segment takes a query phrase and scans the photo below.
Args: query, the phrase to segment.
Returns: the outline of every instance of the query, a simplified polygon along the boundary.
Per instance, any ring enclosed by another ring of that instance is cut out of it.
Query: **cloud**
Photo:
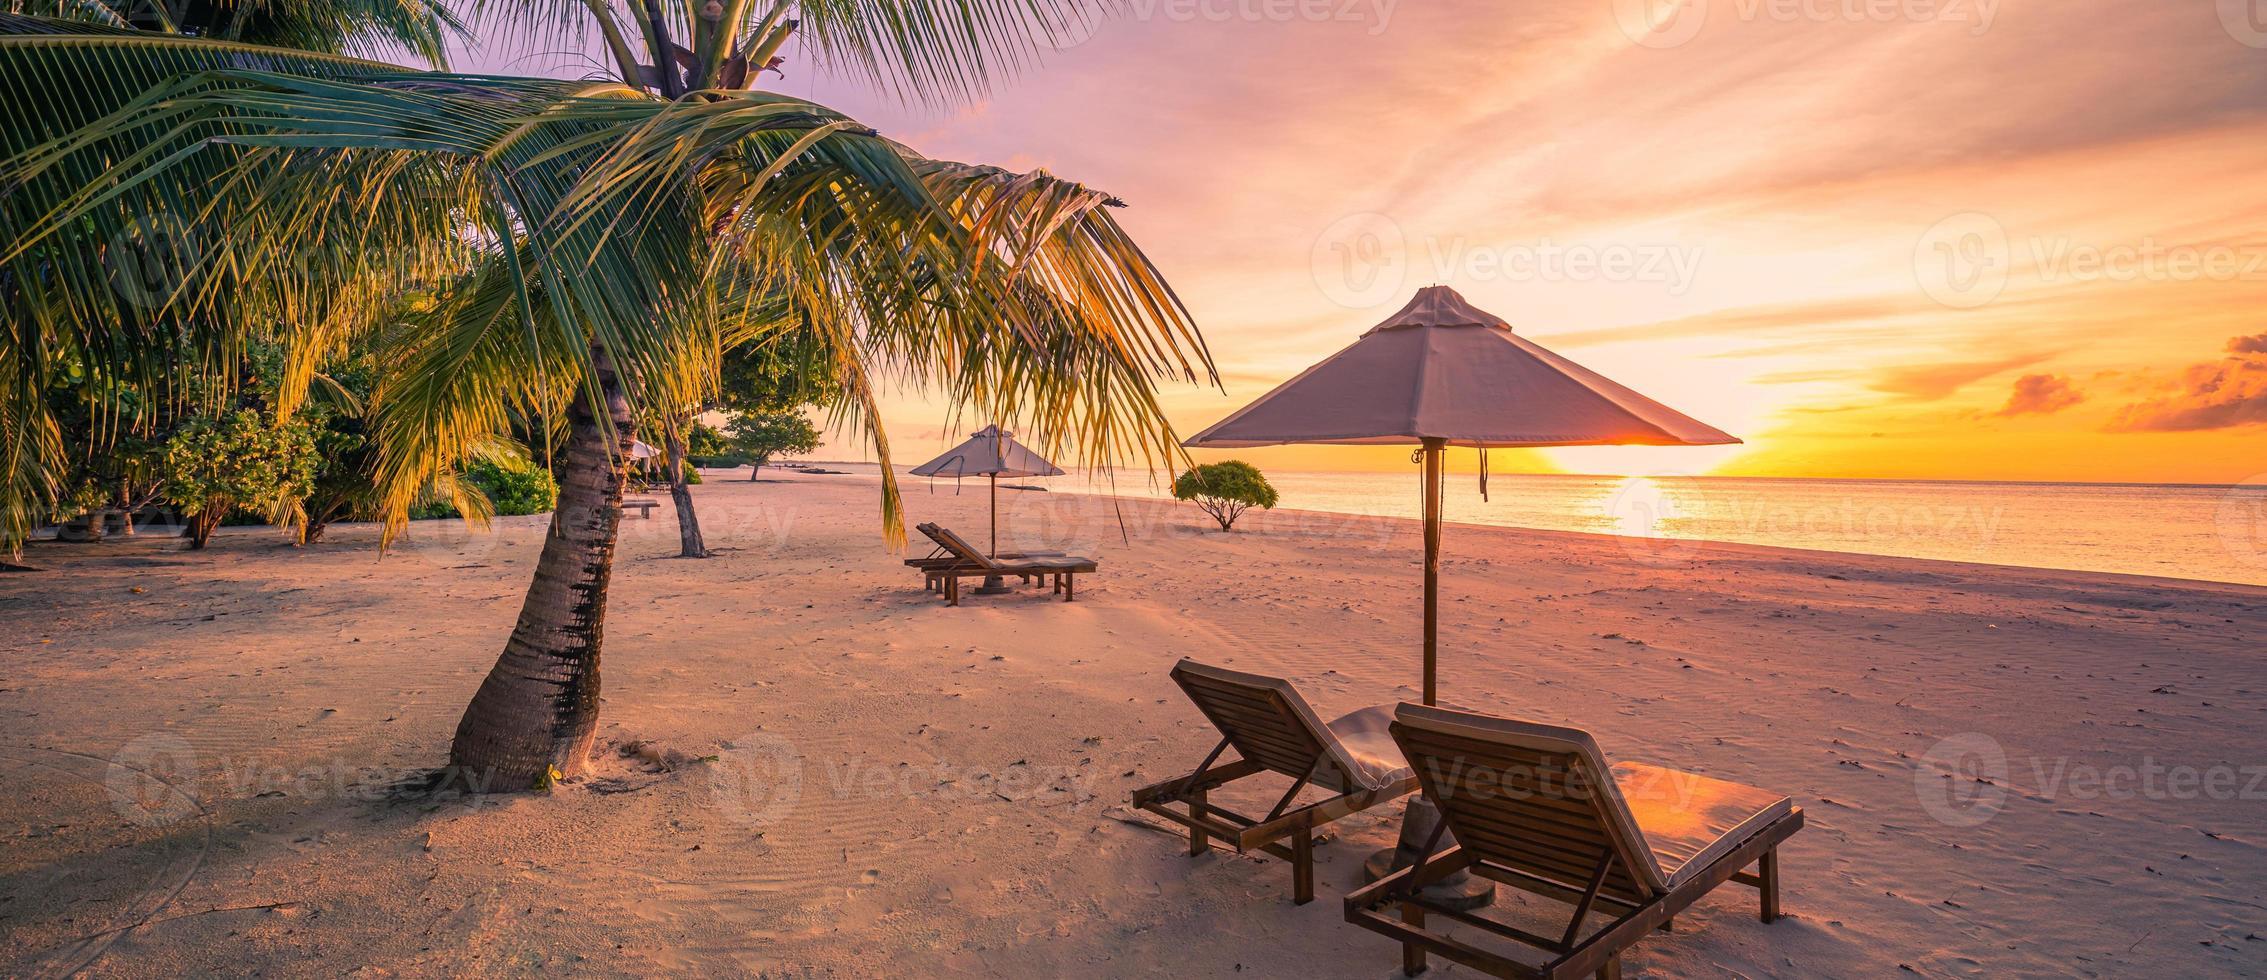
[[[1933,401],[1946,398],[1967,385],[2001,373],[2039,363],[2051,354],[2024,354],[1996,360],[1908,365],[1884,371],[1866,386],[1873,390],[1899,396],[1910,401]]]
[[[2267,423],[2267,360],[2230,358],[2218,364],[2198,364],[2187,368],[2175,392],[2126,406],[2114,417],[2109,430],[2129,432],[2173,432],[2214,430]]]
[[[2051,414],[2076,405],[2085,399],[2085,394],[2074,387],[2069,378],[2047,374],[2030,374],[2017,379],[2008,402],[1997,414],[2001,416],[2014,416],[2026,414]]]
[[[2227,347],[2228,352],[2236,354],[2267,354],[2267,332],[2255,335],[2230,338]]]

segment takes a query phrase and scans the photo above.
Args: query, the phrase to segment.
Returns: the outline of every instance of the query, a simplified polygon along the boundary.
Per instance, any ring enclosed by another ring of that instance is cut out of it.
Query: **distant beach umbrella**
[[[938,457],[913,469],[913,475],[954,477],[986,476],[991,482],[991,553],[997,556],[997,478],[1002,477],[1060,476],[1064,471],[1048,460],[1015,440],[1011,434],[994,425],[985,428]],[[987,579],[981,591],[992,590],[999,584],[997,577]]]
[[[1476,308],[1448,286],[1430,286],[1351,345],[1183,443],[1187,447],[1222,448],[1288,444],[1415,445],[1423,466],[1424,572],[1423,702],[1436,704],[1438,566],[1441,536],[1442,455],[1445,447],[1501,448],[1594,445],[1707,445],[1736,443],[1741,440],[1677,412],[1520,337],[1503,319]]]

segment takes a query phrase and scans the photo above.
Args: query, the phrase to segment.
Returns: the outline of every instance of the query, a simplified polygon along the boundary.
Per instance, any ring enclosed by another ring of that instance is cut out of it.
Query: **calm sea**
[[[1690,539],[2020,566],[2112,572],[2267,585],[2267,485],[2220,486],[1531,475],[1497,475],[1490,481],[1490,499],[1483,501],[1471,474],[1450,474],[1444,516],[1452,522],[1617,534],[1673,540]],[[1411,474],[1270,472],[1284,507],[1380,516],[1419,517],[1418,480]],[[1031,481],[1062,492],[1087,489],[1086,480],[1070,476]],[[1135,478],[1120,483],[1119,492],[1162,496]]]

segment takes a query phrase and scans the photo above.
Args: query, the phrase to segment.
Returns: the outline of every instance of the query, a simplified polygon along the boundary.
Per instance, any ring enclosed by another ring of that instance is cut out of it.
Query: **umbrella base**
[[[971,591],[975,594],[988,595],[1009,593],[1015,590],[1013,586],[1005,584],[1001,576],[993,575],[985,577],[983,584]]]
[[[1364,882],[1372,882],[1400,868],[1410,866],[1430,856],[1422,851],[1439,817],[1437,809],[1424,797],[1411,799],[1406,810],[1398,847],[1378,850],[1364,861]],[[1420,890],[1420,894],[1431,904],[1460,911],[1469,911],[1487,906],[1493,902],[1496,887],[1493,882],[1459,871]],[[1441,848],[1445,848],[1454,842],[1444,833]]]

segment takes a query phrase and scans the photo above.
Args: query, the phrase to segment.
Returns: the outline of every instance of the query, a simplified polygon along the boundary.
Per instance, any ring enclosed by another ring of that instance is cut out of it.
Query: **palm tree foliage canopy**
[[[8,308],[0,391],[1,532],[19,543],[51,493],[63,446],[39,396],[53,370],[96,370],[159,392],[214,373],[252,339],[284,343],[301,390],[316,364],[357,335],[387,331],[387,366],[373,407],[386,515],[398,522],[419,491],[486,442],[510,413],[551,414],[594,384],[593,356],[618,366],[631,400],[682,405],[714,383],[718,348],[794,328],[824,336],[850,392],[845,409],[885,447],[870,414],[879,385],[912,382],[944,392],[955,406],[1019,424],[1093,460],[1170,457],[1176,450],[1154,399],[1157,380],[1210,378],[1204,344],[1163,278],[1108,213],[1109,196],[1066,180],[924,158],[810,101],[712,84],[798,26],[785,3],[754,12],[741,3],[717,19],[681,5],[670,8],[695,47],[678,51],[674,99],[631,85],[416,71],[350,58],[193,37],[81,33],[0,35],[1,283]],[[972,92],[993,65],[984,51],[1025,49],[1072,9],[1034,0],[804,0],[801,26],[825,59],[927,91]],[[399,323],[384,318],[404,288],[432,290],[440,300]],[[526,8],[535,17],[618,10],[596,3]],[[655,3],[629,5],[641,28],[673,16]],[[890,535],[898,537],[893,487],[883,500]]]

